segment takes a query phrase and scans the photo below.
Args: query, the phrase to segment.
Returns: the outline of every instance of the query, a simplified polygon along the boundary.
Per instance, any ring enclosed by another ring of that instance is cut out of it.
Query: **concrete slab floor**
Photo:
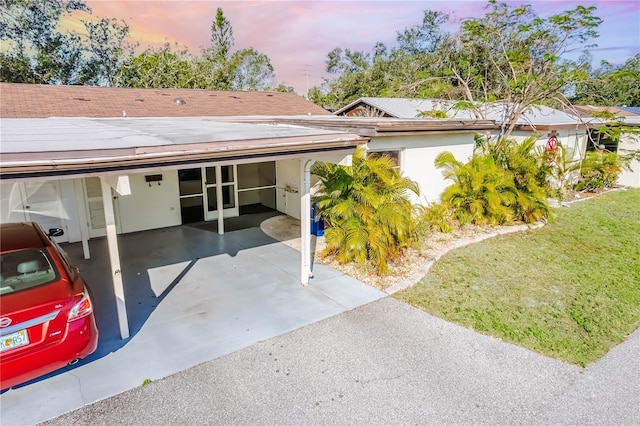
[[[91,259],[83,260],[81,244],[69,244],[64,247],[76,263],[92,290],[100,336],[98,351],[78,364],[4,393],[0,396],[1,424],[8,425],[37,423],[141,385],[146,379],[155,380],[315,322],[382,298],[385,294],[324,265],[316,265],[310,287],[301,287],[299,277],[300,252],[268,236],[259,228],[242,229],[222,235],[193,227],[181,226],[118,236],[131,338],[120,340],[113,294],[109,274],[106,239],[90,240]]]

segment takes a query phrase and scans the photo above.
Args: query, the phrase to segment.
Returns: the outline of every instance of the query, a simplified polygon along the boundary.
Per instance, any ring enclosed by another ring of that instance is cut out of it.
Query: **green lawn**
[[[612,192],[557,210],[554,222],[540,229],[497,237],[450,252],[436,263],[426,277],[413,287],[397,294],[397,298],[437,316],[551,356],[583,366],[598,359],[640,325],[640,189]]]

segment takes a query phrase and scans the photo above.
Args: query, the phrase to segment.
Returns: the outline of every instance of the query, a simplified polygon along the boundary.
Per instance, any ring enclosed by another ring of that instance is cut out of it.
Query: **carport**
[[[129,184],[129,176],[134,173],[154,173],[188,167],[211,166],[219,173],[220,166],[286,159],[300,161],[299,192],[301,227],[300,283],[307,286],[311,272],[311,243],[309,226],[310,208],[310,166],[317,160],[349,165],[350,156],[358,145],[366,143],[366,139],[351,133],[304,128],[300,126],[233,123],[194,117],[181,118],[132,118],[110,119],[66,118],[29,119],[0,119],[2,142],[1,148],[0,175],[3,183],[75,179],[83,177],[98,177],[101,184],[110,275],[117,308],[117,318],[121,338],[126,339],[130,334],[113,202],[112,196],[136,196]],[[81,236],[84,258],[90,257],[90,236],[85,233]],[[224,234],[224,216],[221,209],[218,219],[218,234]]]
[[[81,242],[62,245],[90,285],[96,302],[95,312],[100,332],[100,342],[95,353],[77,364],[8,391],[1,396],[0,424],[36,424],[91,403],[140,386],[147,380],[155,381],[187,369],[379,299],[387,295],[326,265],[315,264],[313,285],[302,287],[299,281],[299,231],[296,219],[280,215],[235,231],[235,221],[244,217],[228,219],[228,232],[219,235],[211,223],[178,226],[118,235],[125,296],[132,336],[125,341],[120,338],[109,264],[100,260],[108,254],[107,238],[90,239],[91,259],[83,259],[83,248]],[[292,224],[279,229],[286,232],[269,232],[264,225],[272,219]],[[277,361],[273,360],[276,375]]]

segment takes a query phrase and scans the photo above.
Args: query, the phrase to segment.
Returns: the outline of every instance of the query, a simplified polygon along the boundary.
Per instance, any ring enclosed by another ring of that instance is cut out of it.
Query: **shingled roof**
[[[566,109],[566,112],[583,117],[592,117],[600,113],[606,112],[612,114],[617,117],[633,117],[637,115],[632,112],[622,108],[617,107],[603,106],[579,105],[574,105]]]
[[[10,83],[0,83],[0,117],[5,118],[87,117],[94,118],[119,117],[179,117],[267,115],[276,116],[303,115],[331,115],[328,111],[293,93],[248,91],[215,91],[192,89],[143,89],[78,86],[37,85]]]

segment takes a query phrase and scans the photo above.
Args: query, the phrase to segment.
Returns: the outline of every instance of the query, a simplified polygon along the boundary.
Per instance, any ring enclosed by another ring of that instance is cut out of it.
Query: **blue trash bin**
[[[310,231],[311,235],[320,236],[324,236],[324,223],[322,218],[316,215],[317,211],[316,205],[314,202],[311,206],[310,221]]]

